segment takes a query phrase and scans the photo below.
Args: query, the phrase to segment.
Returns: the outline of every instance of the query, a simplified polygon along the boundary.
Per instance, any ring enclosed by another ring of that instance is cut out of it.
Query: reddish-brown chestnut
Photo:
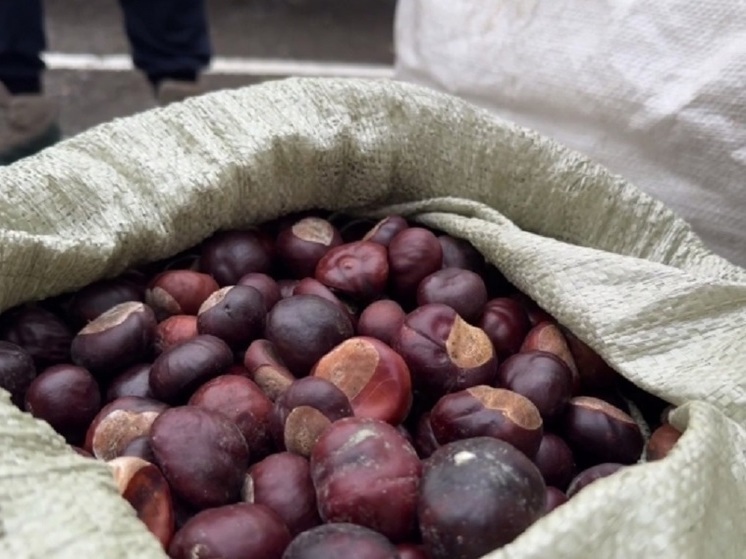
[[[219,289],[218,284],[210,275],[190,270],[172,270],[161,273],[154,278],[145,294],[145,301],[154,311],[159,321],[171,316],[180,314],[189,315],[196,315],[200,307],[211,294]]]
[[[401,306],[396,301],[388,299],[381,299],[370,304],[362,311],[357,324],[357,333],[361,336],[368,336],[378,339],[391,346],[403,323],[406,315]]]
[[[445,394],[481,384],[489,384],[493,382],[497,369],[497,361],[492,344],[484,331],[467,323],[450,307],[440,304],[427,304],[408,314],[394,341],[393,349],[402,356],[409,367],[412,377],[413,385],[424,394],[436,399]]]
[[[242,492],[243,501],[265,505],[278,514],[288,527],[292,537],[321,523],[317,509],[315,492],[311,478],[309,461],[304,457],[288,452],[282,452],[267,457],[253,465],[248,472]]]
[[[284,228],[278,235],[276,241],[277,254],[284,266],[297,278],[312,277],[319,260],[332,248],[342,244],[342,239],[338,230],[327,220],[316,217],[307,217],[295,222],[292,226]]]
[[[250,273],[240,278],[236,285],[244,285],[252,287],[258,290],[262,295],[264,299],[264,304],[267,311],[271,309],[282,297],[280,287],[275,279],[265,273]]]
[[[245,231],[220,231],[204,242],[199,261],[199,270],[213,277],[220,286],[234,285],[245,275],[252,272],[269,273],[273,263],[271,242],[265,235],[257,231],[249,230]]]
[[[466,322],[475,323],[480,318],[487,301],[487,290],[483,279],[477,274],[471,271],[457,268],[444,268],[429,275],[422,280],[417,290],[417,302],[420,306],[431,303],[439,303],[451,306]]]
[[[388,216],[380,220],[364,235],[362,240],[379,244],[387,248],[391,241],[395,236],[409,227],[409,225],[405,218],[393,215],[395,216]]]
[[[139,519],[143,522],[149,531],[159,540],[163,547],[167,549],[173,535],[175,527],[175,518],[170,489],[164,477],[156,466],[139,458],[128,456],[113,459],[108,462],[120,494],[135,510]]]
[[[585,465],[593,465],[604,462],[613,462],[628,464],[636,462],[642,454],[644,442],[640,428],[631,416],[607,402],[594,397],[579,396],[570,400],[562,420],[561,433],[572,449],[577,459]]]
[[[197,327],[199,334],[213,335],[221,339],[234,349],[245,348],[255,339],[261,336],[263,331],[266,312],[264,299],[258,290],[250,286],[237,285],[224,287],[210,295],[198,310]]]
[[[0,338],[22,347],[34,360],[37,370],[41,370],[51,365],[65,363],[70,361],[70,346],[73,334],[65,323],[53,313],[41,307],[25,305],[5,312],[2,317],[5,324],[0,332]]]
[[[584,392],[605,392],[613,390],[618,380],[619,376],[599,355],[580,339],[567,329],[563,328],[562,331],[577,368],[581,387]]]
[[[424,545],[412,544],[406,543],[397,545],[398,559],[429,559],[429,556],[426,551]]]
[[[277,514],[264,505],[240,503],[210,509],[200,512],[186,522],[175,535],[169,548],[169,556],[173,559],[195,559],[199,558],[240,559],[254,558],[269,559],[281,559],[291,539],[288,529]]]
[[[165,410],[150,426],[149,443],[157,462],[174,493],[190,505],[198,509],[216,507],[238,501],[249,461],[249,449],[238,427],[220,413],[192,406],[183,406]]]
[[[443,396],[433,408],[430,414],[430,421],[435,438],[441,445],[458,440],[483,436],[489,436],[508,442],[527,456],[532,459],[539,448],[543,432],[543,423],[538,410],[531,401],[517,393],[484,385],[480,385],[468,389]]]
[[[154,313],[146,304],[139,302],[125,302],[114,307],[104,313],[81,329],[71,342],[70,352],[74,363],[89,370],[94,374],[102,378],[111,378],[113,374],[139,362],[147,361],[152,349],[157,324]]]
[[[575,473],[575,466],[574,457],[572,451],[565,441],[557,435],[550,433],[544,433],[538,450],[533,459],[548,486],[553,486],[563,490],[567,488]]]
[[[150,363],[141,363],[132,366],[114,378],[108,386],[106,394],[106,401],[107,403],[122,397],[129,396],[134,396],[148,398],[153,398],[150,388],[149,380],[151,365]]]
[[[394,292],[399,298],[410,302],[415,299],[417,289],[421,281],[430,274],[440,269],[442,265],[442,248],[436,236],[429,230],[419,227],[410,227],[397,234],[391,241],[388,247],[388,253],[391,282]]]
[[[572,480],[566,493],[568,498],[571,498],[584,488],[597,480],[610,476],[626,467],[624,464],[614,463],[601,463],[588,468],[577,474]]]
[[[386,248],[380,244],[368,241],[357,241],[332,248],[320,259],[315,270],[315,278],[323,284],[337,292],[344,294],[357,300],[368,301],[380,296],[387,287],[389,272],[389,266]]]
[[[404,541],[413,533],[416,523],[417,490],[422,470],[422,465],[414,449],[396,428],[384,422],[373,419],[352,417],[339,420],[331,425],[322,435],[313,449],[311,457],[311,472],[321,516],[325,522],[349,522],[373,529],[394,541]]]
[[[26,392],[36,376],[36,369],[32,358],[29,353],[19,346],[10,342],[0,341],[0,387],[6,390],[10,393],[12,401],[17,407],[22,408]]]
[[[294,382],[295,378],[279,357],[274,347],[270,341],[265,339],[258,339],[251,343],[244,356],[244,366],[248,373],[248,377],[256,383],[273,402]]]
[[[553,353],[565,362],[569,368],[573,376],[573,393],[575,394],[579,391],[580,383],[577,367],[568,346],[567,341],[557,325],[551,322],[541,322],[535,326],[527,333],[520,350],[522,352],[538,350]]]
[[[530,328],[530,324],[524,308],[515,300],[505,297],[500,297],[488,301],[484,308],[479,324],[492,342],[501,361],[518,352]]]
[[[419,491],[418,512],[420,531],[429,556],[433,559],[476,559],[495,549],[511,542],[544,514],[546,493],[545,484],[536,466],[522,453],[508,443],[489,437],[478,437],[454,442],[443,446],[424,462],[424,471]]]
[[[668,423],[665,423],[654,430],[650,437],[645,448],[646,461],[653,461],[665,458],[678,441],[683,433]]]
[[[403,358],[382,341],[373,338],[359,336],[351,338],[343,342],[321,358],[312,371],[313,376],[330,381],[343,391],[351,403],[355,416],[379,419],[397,426],[406,418],[412,403],[412,388],[409,370]]]
[[[209,381],[200,387],[191,397],[188,403],[191,405],[218,412],[224,415],[238,427],[247,443],[253,459],[260,459],[269,454],[273,449],[272,439],[270,429],[270,422],[273,406],[271,401],[254,382],[247,378],[235,375],[221,375]]]
[[[350,523],[338,522],[321,525],[306,531],[296,536],[287,548],[282,559],[340,559],[344,558],[367,559],[401,559],[395,546],[385,537],[379,533],[363,526]]]
[[[160,322],[156,328],[154,343],[154,350],[156,355],[159,355],[168,349],[183,342],[194,338],[198,335],[197,324],[197,316],[191,315],[173,315]]]

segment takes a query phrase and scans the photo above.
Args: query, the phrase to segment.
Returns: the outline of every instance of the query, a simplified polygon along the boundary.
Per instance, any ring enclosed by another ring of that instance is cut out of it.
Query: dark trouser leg
[[[46,47],[42,0],[0,0],[0,80],[12,94],[37,93],[41,90],[41,75],[44,68],[40,55]]]
[[[125,19],[125,27],[131,44],[134,65],[143,72],[155,87],[162,79],[172,79],[194,81],[201,70],[209,64],[211,57],[211,46],[205,0],[120,0]]]

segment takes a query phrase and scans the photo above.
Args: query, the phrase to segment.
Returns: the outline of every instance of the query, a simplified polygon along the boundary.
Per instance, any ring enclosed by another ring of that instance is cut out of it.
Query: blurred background
[[[215,58],[211,70],[203,78],[208,90],[241,86],[290,75],[310,75],[386,77],[393,73],[393,32],[395,0],[208,0],[209,14]],[[46,91],[60,101],[62,130],[69,136],[116,117],[129,115],[155,106],[155,101],[144,77],[131,69],[131,61],[119,5],[116,0],[45,0],[48,41]]]

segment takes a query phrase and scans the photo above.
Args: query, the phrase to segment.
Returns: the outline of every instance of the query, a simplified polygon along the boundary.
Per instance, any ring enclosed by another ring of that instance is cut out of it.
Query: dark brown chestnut
[[[379,244],[387,248],[391,241],[395,236],[410,226],[404,217],[393,215],[384,218],[375,223],[371,229],[363,236],[362,240]]]
[[[398,559],[429,559],[429,556],[423,545],[406,543],[397,545]]]
[[[127,396],[132,396],[148,398],[154,398],[150,389],[149,379],[151,366],[151,363],[141,363],[132,366],[114,378],[108,386],[105,399],[107,403],[119,398]]]
[[[263,295],[253,287],[241,285],[223,287],[210,295],[201,306],[198,312],[197,327],[199,334],[206,334],[215,336],[221,339],[234,349],[245,349],[251,341],[260,337],[263,331],[266,312]]]
[[[645,447],[645,456],[647,461],[653,461],[665,458],[678,441],[682,434],[678,429],[667,423],[665,423],[653,431]]]
[[[336,295],[326,286],[315,278],[307,277],[297,282],[293,291],[293,295],[315,295],[333,303],[341,309],[353,322],[355,318],[351,308]]]
[[[191,315],[173,315],[160,322],[156,328],[154,343],[154,351],[157,356],[166,350],[187,340],[194,338],[198,335],[197,324],[197,316]]]
[[[418,508],[419,526],[425,546],[431,559],[476,559],[512,541],[544,514],[546,491],[544,482],[538,469],[524,454],[508,443],[489,437],[477,437],[447,444],[436,450],[431,457],[424,461],[424,471],[419,491]]]
[[[248,373],[248,378],[254,381],[273,402],[294,382],[295,378],[279,357],[274,347],[270,341],[265,339],[258,339],[251,343],[244,356],[244,366]]]
[[[547,322],[555,324],[557,323],[556,319],[549,313],[538,305],[534,300],[524,293],[513,289],[509,295],[509,297],[520,303],[525,310],[532,328],[543,322]]]
[[[442,265],[442,248],[436,236],[429,230],[419,227],[410,227],[397,234],[391,241],[388,248],[389,267],[392,289],[400,300],[413,302],[416,296],[417,289],[421,281],[430,274],[440,269]]]
[[[70,362],[70,345],[73,338],[73,333],[65,323],[52,312],[37,306],[25,305],[5,312],[2,316],[4,324],[0,333],[0,338],[22,347],[33,359],[37,370],[41,370],[51,365]]]
[[[342,239],[338,230],[326,219],[315,217],[306,217],[283,229],[278,235],[276,241],[276,248],[279,259],[291,274],[296,278],[313,277],[316,266],[321,258],[332,248],[342,244]]]
[[[102,280],[88,285],[74,293],[69,302],[68,311],[70,322],[79,328],[115,306],[122,303],[132,301],[143,301],[144,293],[143,289],[134,283],[123,278],[115,278]]]
[[[520,394],[532,401],[541,414],[544,421],[550,423],[557,419],[563,411],[572,394],[573,386],[573,379],[571,371],[561,359],[553,354],[541,351],[530,351],[512,355],[498,367],[496,385]]]
[[[121,452],[121,456],[129,456],[139,458],[148,462],[155,464],[156,460],[149,443],[147,434],[133,439],[125,446]]]
[[[439,235],[438,240],[441,245],[443,253],[443,268],[458,268],[471,271],[483,276],[485,272],[485,259],[468,241],[448,235]]]
[[[620,376],[592,349],[569,330],[562,327],[561,331],[564,335],[569,349],[578,370],[581,389],[584,393],[593,392],[607,392],[613,390]]]
[[[19,408],[23,408],[25,395],[30,385],[36,376],[36,370],[33,359],[29,353],[19,346],[10,342],[0,341],[0,387],[6,390],[10,393],[12,402]]]
[[[546,501],[545,505],[544,514],[547,514],[560,506],[568,501],[569,499],[565,493],[559,489],[555,487],[548,486],[546,489]]]
[[[81,329],[72,341],[70,351],[73,362],[103,379],[111,378],[117,373],[139,362],[147,361],[151,353],[157,324],[154,313],[146,304],[139,302],[124,302],[107,311]]]
[[[604,462],[614,462],[631,465],[639,459],[643,451],[644,441],[640,428],[631,416],[611,404],[594,397],[579,396],[569,400],[560,429],[564,439],[570,446],[579,462],[586,466],[593,465]]]
[[[186,522],[175,534],[168,551],[171,559],[195,559],[199,558],[240,559],[254,558],[269,559],[281,559],[291,539],[288,529],[277,514],[263,505],[244,503],[238,503],[214,508],[200,512]]]
[[[296,536],[287,548],[282,559],[340,559],[345,558],[366,559],[401,559],[396,548],[386,537],[375,531],[356,524],[341,522],[335,522],[322,525],[306,531]]]
[[[501,297],[487,301],[478,325],[483,329],[493,344],[498,357],[501,361],[518,352],[530,328],[530,324],[524,308],[512,298]]]
[[[541,322],[535,326],[527,333],[520,350],[521,352],[525,352],[537,350],[552,353],[554,354],[565,362],[573,375],[573,393],[578,394],[580,387],[580,379],[576,365],[568,346],[567,341],[557,325],[551,322]]]
[[[234,358],[230,347],[223,341],[216,337],[208,335],[201,335],[170,348],[162,353],[154,362],[151,368],[149,379],[151,391],[155,397],[165,402],[174,403],[186,401],[192,393],[203,383],[224,373],[233,363]]]
[[[255,272],[247,274],[241,277],[236,285],[244,285],[252,287],[256,289],[260,292],[264,299],[264,304],[267,311],[271,309],[282,297],[281,291],[277,281],[267,274]]]
[[[407,315],[394,341],[393,348],[402,356],[409,367],[414,386],[425,395],[435,399],[447,393],[482,384],[489,384],[493,382],[497,371],[497,361],[493,346],[484,331],[467,323],[450,307],[440,304],[429,304],[418,308]]]
[[[439,303],[447,305],[454,309],[463,319],[473,324],[477,322],[482,315],[487,299],[487,290],[483,280],[477,273],[457,268],[445,268],[433,273],[423,279],[417,290],[417,302],[420,306],[431,303]]]
[[[220,413],[194,406],[183,406],[169,409],[160,414],[150,427],[149,443],[157,462],[174,493],[190,505],[198,509],[216,507],[238,501],[249,461],[249,449],[238,427]]]
[[[355,416],[379,419],[397,426],[406,418],[412,403],[412,388],[410,372],[403,358],[386,344],[374,338],[359,336],[345,340],[321,358],[312,370],[312,376],[330,381],[341,389],[349,399]]]
[[[306,376],[313,366],[320,358],[334,347],[354,334],[353,326],[348,315],[333,303],[315,295],[298,295],[279,301],[268,314],[266,320],[265,336],[274,346],[291,372],[298,377]]]
[[[533,459],[548,486],[553,486],[563,490],[567,488],[575,473],[575,466],[574,457],[572,451],[565,441],[560,437],[552,433],[544,433],[538,450]]]
[[[25,396],[25,409],[34,416],[47,422],[71,444],[78,444],[82,441],[88,426],[100,409],[101,403],[101,396],[98,384],[90,372],[81,367],[66,364],[50,366],[31,382]]]
[[[539,448],[543,432],[543,423],[538,410],[531,401],[517,393],[484,385],[480,385],[443,396],[432,409],[429,419],[436,439],[441,445],[458,440],[483,436],[491,436],[509,443],[532,459]]]
[[[273,263],[273,258],[271,242],[264,234],[254,230],[245,231],[223,231],[215,234],[203,243],[199,261],[199,270],[212,276],[220,286],[234,285],[246,274],[255,272],[264,273],[270,273]]]
[[[281,297],[283,299],[288,298],[294,295],[295,289],[301,281],[298,279],[279,279],[277,282],[280,289]]]
[[[280,516],[288,527],[292,537],[322,523],[317,510],[316,497],[310,471],[310,463],[306,458],[290,452],[282,452],[267,457],[253,465],[248,472],[242,492],[243,501],[267,506]]]
[[[218,412],[224,415],[238,427],[247,443],[253,459],[258,460],[268,455],[273,449],[270,425],[273,404],[254,382],[247,378],[235,375],[221,375],[203,384],[191,397],[188,403],[191,405]]]
[[[394,541],[405,541],[414,531],[416,523],[417,490],[421,476],[422,466],[415,450],[406,439],[390,424],[374,419],[352,417],[336,421],[321,435],[311,454],[311,473],[316,492],[319,511],[324,522],[349,522],[373,529]]]
[[[358,335],[376,338],[391,346],[406,316],[401,306],[396,301],[388,299],[382,299],[369,304],[362,312],[356,326]]]
[[[369,301],[379,297],[386,290],[389,274],[389,266],[386,248],[378,243],[367,241],[357,241],[332,248],[320,259],[315,270],[315,278],[323,284],[332,289],[356,300]]]
[[[153,310],[159,321],[173,315],[196,315],[200,307],[209,296],[220,288],[218,284],[210,275],[190,270],[172,270],[161,273],[152,280],[145,294],[145,301]]]
[[[414,440],[414,445],[420,458],[424,459],[429,457],[435,450],[441,446],[434,434],[432,429],[432,425],[430,421],[430,412],[425,412],[420,417],[417,423]]]
[[[625,468],[626,464],[612,463],[601,463],[588,468],[577,474],[572,480],[566,493],[568,498],[571,498],[584,488],[597,480],[610,476]]]

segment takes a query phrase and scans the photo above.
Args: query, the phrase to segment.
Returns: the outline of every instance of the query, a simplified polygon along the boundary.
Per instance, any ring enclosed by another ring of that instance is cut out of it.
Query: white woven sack
[[[714,251],[742,266],[746,265],[746,0],[458,0],[398,0],[395,37],[396,77],[452,93],[489,108],[500,116],[536,130],[586,154],[659,199],[684,217]]]
[[[349,80],[290,80],[213,94],[103,125],[11,167],[0,169],[0,309],[76,288],[137,263],[161,258],[197,243],[217,229],[240,227],[313,206],[375,214],[397,211],[470,240],[505,274],[639,386],[682,406],[673,420],[686,431],[673,453],[661,462],[638,465],[589,487],[566,505],[541,520],[492,558],[741,558],[746,545],[743,521],[746,516],[746,392],[743,341],[746,337],[746,272],[709,252],[685,224],[662,205],[584,157],[456,99],[409,85]],[[88,557],[153,559],[165,556],[117,494],[106,465],[74,455],[50,427],[13,408],[3,392],[0,409],[0,556],[17,559],[82,558]]]

